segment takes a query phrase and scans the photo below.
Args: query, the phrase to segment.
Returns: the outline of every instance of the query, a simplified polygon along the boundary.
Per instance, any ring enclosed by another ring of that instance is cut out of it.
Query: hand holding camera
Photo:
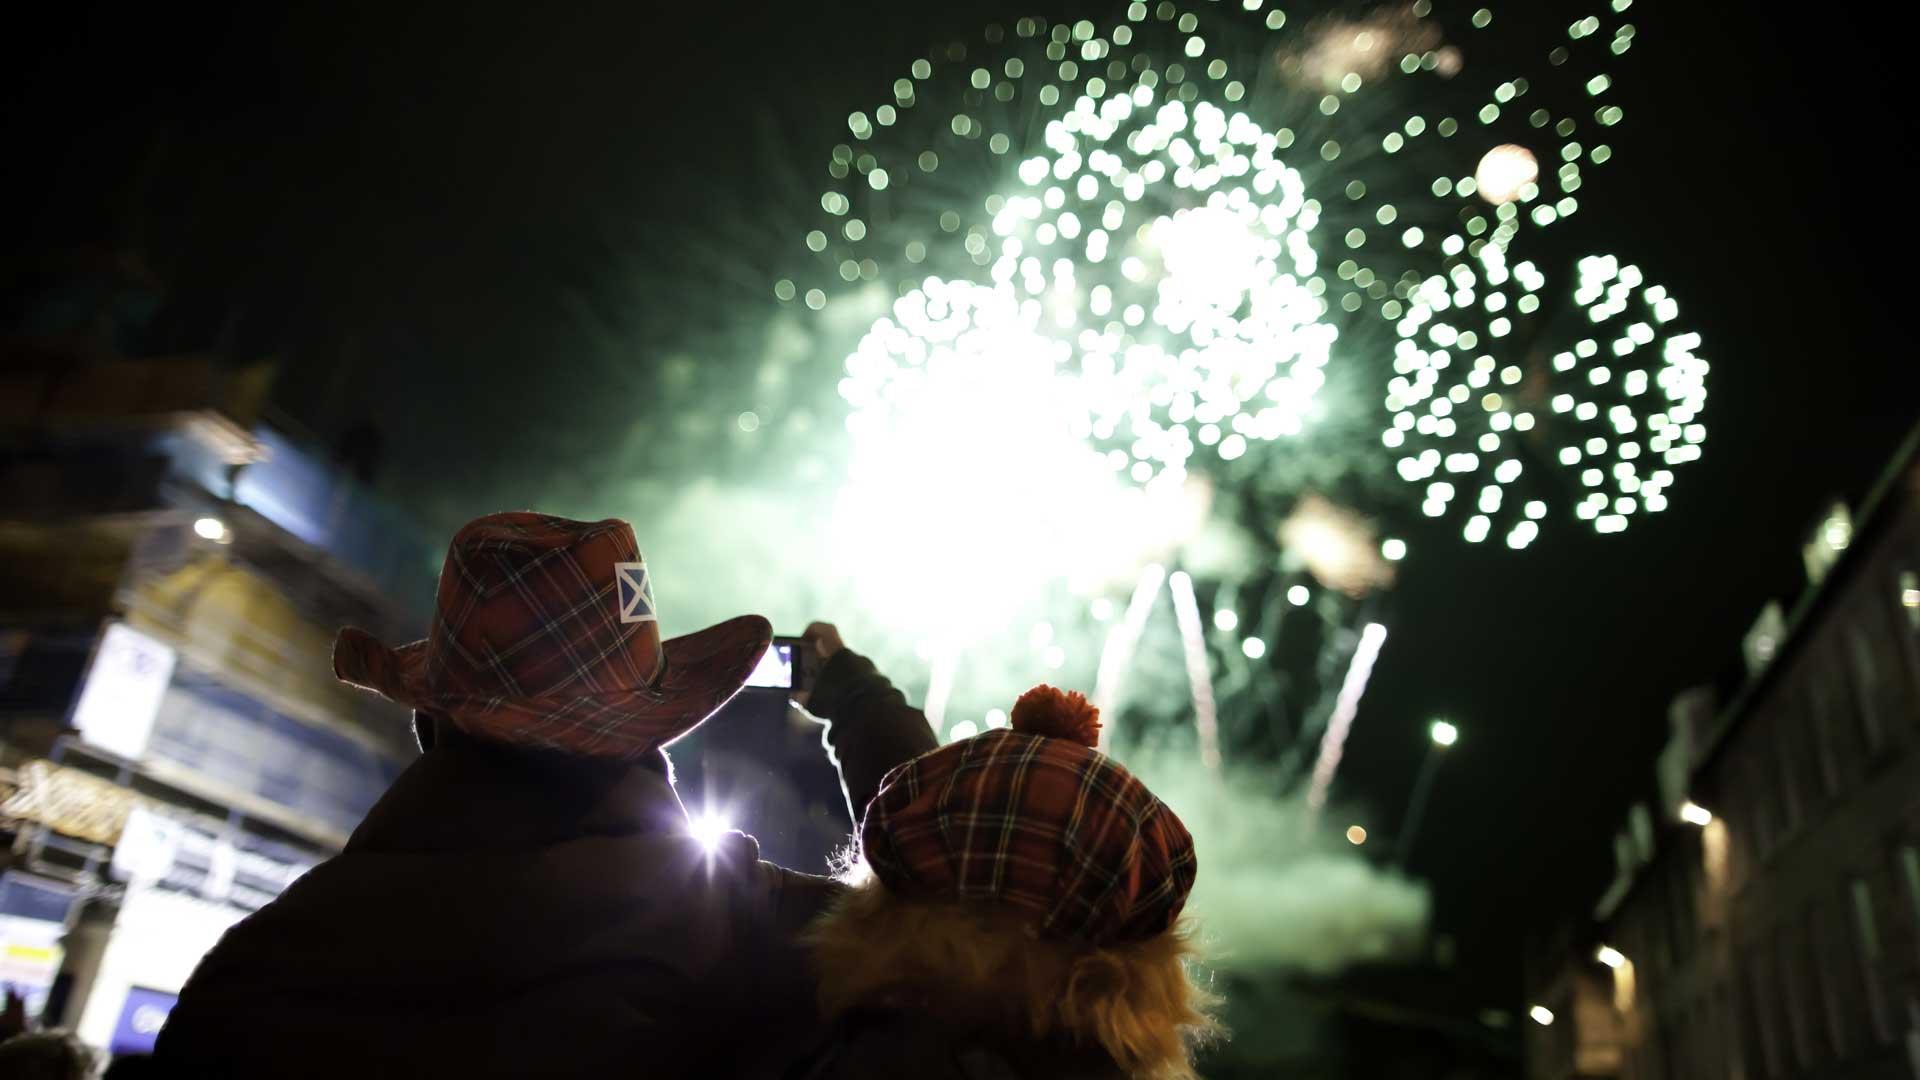
[[[804,706],[809,698],[818,672],[831,657],[846,648],[837,627],[830,623],[817,621],[810,624],[801,636],[776,636],[747,683],[748,689],[764,691],[786,691],[792,700]]]

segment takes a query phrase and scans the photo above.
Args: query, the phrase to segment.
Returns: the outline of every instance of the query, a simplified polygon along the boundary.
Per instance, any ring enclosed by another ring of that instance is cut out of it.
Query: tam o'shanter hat
[[[1096,750],[1099,711],[1081,695],[1041,685],[1023,694],[1012,710],[1009,726],[948,744],[893,769],[867,807],[861,825],[862,854],[882,885],[902,897],[972,902],[1021,912],[1044,935],[1105,947],[1150,938],[1174,928],[1196,879],[1197,863],[1191,836],[1177,816],[1122,765]]]
[[[688,635],[662,641],[650,575],[628,523],[616,519],[584,522],[527,512],[493,514],[468,523],[453,538],[439,581],[435,614],[427,639],[391,648],[356,627],[340,631],[333,654],[335,677],[406,706],[445,718],[478,738],[593,757],[632,758],[664,745],[695,728],[739,691],[771,642],[771,624],[759,615],[743,615]]]

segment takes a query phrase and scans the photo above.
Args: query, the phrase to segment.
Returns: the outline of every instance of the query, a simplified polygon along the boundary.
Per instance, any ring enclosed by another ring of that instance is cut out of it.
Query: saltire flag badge
[[[621,623],[658,622],[649,573],[644,562],[614,563],[620,617]]]

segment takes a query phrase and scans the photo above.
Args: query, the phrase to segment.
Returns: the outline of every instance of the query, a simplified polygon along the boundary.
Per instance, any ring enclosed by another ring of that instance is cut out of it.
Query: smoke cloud
[[[1238,971],[1286,970],[1324,976],[1358,964],[1407,958],[1424,944],[1431,907],[1427,886],[1381,866],[1366,851],[1339,836],[1351,819],[1329,812],[1315,819],[1300,796],[1280,796],[1261,790],[1253,774],[1215,775],[1192,758],[1157,751],[1140,760],[1121,759],[1178,813],[1194,836],[1200,869],[1188,911],[1199,925],[1204,956],[1216,968]]]

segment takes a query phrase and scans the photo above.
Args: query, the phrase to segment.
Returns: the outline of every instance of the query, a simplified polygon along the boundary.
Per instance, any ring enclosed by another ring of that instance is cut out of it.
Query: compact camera
[[[745,684],[746,689],[767,692],[791,693],[810,689],[815,674],[816,656],[813,646],[802,638],[789,636],[776,636]]]

